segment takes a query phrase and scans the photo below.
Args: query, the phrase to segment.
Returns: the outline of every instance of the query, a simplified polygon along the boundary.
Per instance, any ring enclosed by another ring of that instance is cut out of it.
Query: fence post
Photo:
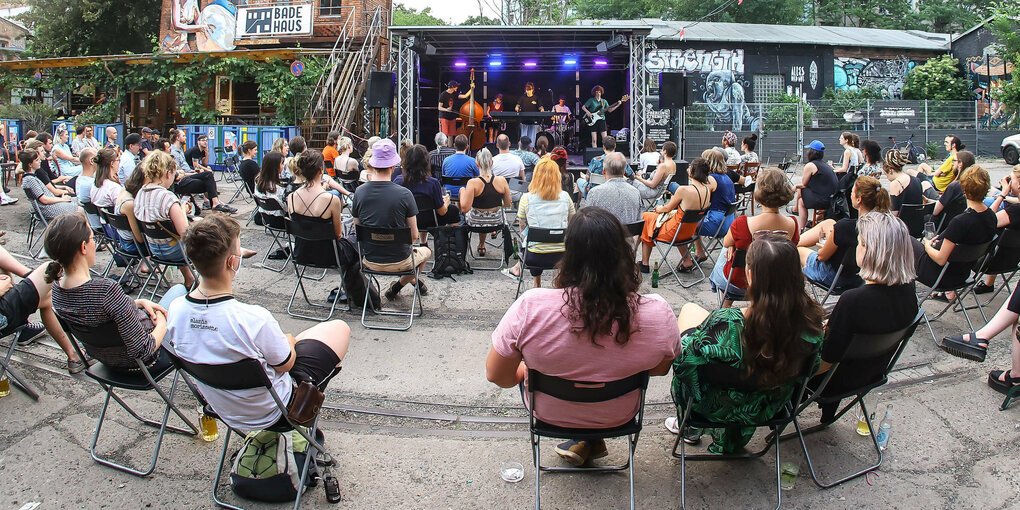
[[[924,138],[925,148],[929,140],[929,132],[928,134],[929,126],[929,119],[928,110],[929,104],[927,99],[924,100],[924,131],[925,135]]]
[[[870,120],[871,104],[870,99],[866,99],[866,138],[869,139],[871,138],[870,127]]]
[[[975,140],[975,144],[973,152],[975,154],[979,154],[979,124],[978,103],[978,99],[973,102],[974,106],[974,122]]]
[[[797,146],[798,150],[797,155],[802,156],[803,155],[804,139],[804,112],[803,103],[798,97],[797,104]]]

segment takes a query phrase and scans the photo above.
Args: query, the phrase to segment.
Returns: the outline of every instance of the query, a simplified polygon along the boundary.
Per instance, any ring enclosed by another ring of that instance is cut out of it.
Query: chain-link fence
[[[805,144],[820,139],[828,148],[837,149],[840,134],[845,131],[854,132],[863,139],[875,139],[883,148],[912,146],[916,152],[937,160],[946,156],[942,143],[946,135],[953,134],[961,138],[968,149],[983,157],[1001,157],[1001,142],[1003,138],[1020,132],[1020,119],[1017,108],[977,101],[942,101],[862,100],[811,100],[806,102],[725,104],[695,103],[684,110],[681,119],[685,158],[690,159],[706,148],[720,145],[722,132],[728,130],[737,134],[739,139],[756,132],[759,137],[757,152],[765,158],[767,154],[797,156]]]

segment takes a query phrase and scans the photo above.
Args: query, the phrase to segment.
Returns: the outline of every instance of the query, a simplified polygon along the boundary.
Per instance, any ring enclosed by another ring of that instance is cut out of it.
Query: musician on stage
[[[554,113],[564,113],[567,115],[557,115],[552,118],[554,126],[559,129],[565,128],[572,113],[571,109],[566,104],[566,96],[560,95],[558,99],[558,103],[551,108]]]
[[[534,94],[534,84],[528,81],[525,85],[525,95],[520,97],[515,108],[516,112],[545,112],[544,108],[540,102],[539,98]],[[526,136],[535,141],[538,130],[537,120],[522,120],[520,123],[520,136]]]
[[[603,139],[607,136],[607,130],[605,116],[620,106],[621,102],[618,102],[611,106],[603,97],[604,89],[601,85],[597,85],[591,90],[592,96],[582,107],[582,109],[588,118],[597,114],[603,117],[590,126],[592,146],[593,148],[597,147],[597,138],[600,133]]]
[[[467,99],[470,95],[470,90],[463,94],[457,94],[460,83],[455,80],[451,80],[448,84],[448,88],[441,93],[439,97],[439,130],[446,135],[450,144],[457,135],[457,121],[459,116],[455,106],[455,99]],[[472,84],[470,89],[474,89],[474,84]]]
[[[487,137],[488,143],[495,143],[498,134],[500,130],[500,123],[493,119],[491,115],[492,112],[504,112],[503,98],[503,94],[500,93],[495,96],[494,100],[486,105],[485,115],[488,124],[487,131]]]

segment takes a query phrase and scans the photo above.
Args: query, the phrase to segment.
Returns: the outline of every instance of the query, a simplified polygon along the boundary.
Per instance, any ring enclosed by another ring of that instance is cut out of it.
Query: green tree
[[[809,19],[818,25],[897,29],[914,28],[912,24],[916,23],[916,19],[912,10],[910,0],[859,0],[855,1],[837,0],[812,0],[807,6],[809,10]]]
[[[481,15],[477,15],[466,19],[461,25],[470,26],[479,26],[500,25],[501,21],[497,19],[491,18]]]
[[[1009,105],[1015,110],[1020,104],[1020,72],[1018,68],[1020,64],[1020,5],[1013,1],[1003,1],[992,5],[993,18],[987,26],[997,38],[998,55],[1015,66],[1010,78],[997,89],[993,89],[993,97]]]
[[[988,16],[989,10],[987,3],[970,0],[919,0],[917,4],[918,10],[914,17],[916,28],[921,28],[929,31],[941,33],[961,33],[975,26]]]
[[[573,0],[572,5],[577,17],[583,19],[623,19],[656,18],[668,20],[698,20],[705,16],[705,21],[747,23],[782,24],[800,24],[804,22],[805,7],[804,0],[746,0],[740,4],[733,0],[677,0],[666,3],[649,0]]]
[[[430,26],[447,25],[447,22],[432,15],[430,7],[426,7],[420,11],[402,4],[398,4],[394,6],[393,15],[393,20],[392,24],[395,26]]]
[[[902,95],[903,99],[926,100],[966,100],[970,94],[968,81],[960,75],[959,61],[947,55],[943,55],[926,60],[924,64],[917,66],[910,70],[905,80]]]
[[[62,57],[88,55],[102,55],[146,52],[152,50],[152,40],[157,35],[162,0],[27,0],[31,10],[21,15],[20,20],[28,25],[35,35],[27,43],[26,55],[33,57]]]

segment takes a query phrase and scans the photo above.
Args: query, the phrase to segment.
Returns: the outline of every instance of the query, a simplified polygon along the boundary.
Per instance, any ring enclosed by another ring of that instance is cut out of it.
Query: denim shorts
[[[836,275],[837,268],[832,266],[828,262],[818,260],[817,256],[817,252],[811,252],[808,256],[803,272],[807,278],[822,283],[827,286],[831,285]]]
[[[177,262],[182,263],[186,261],[180,243],[176,243],[172,245],[168,243],[150,243],[147,244],[152,255],[164,261],[171,262]]]
[[[725,294],[725,298],[729,300],[736,301],[742,299],[747,291],[731,284],[727,285],[724,267],[727,261],[726,256],[726,251],[725,247],[716,261],[709,278],[713,292],[718,292],[718,289],[726,288]]]

